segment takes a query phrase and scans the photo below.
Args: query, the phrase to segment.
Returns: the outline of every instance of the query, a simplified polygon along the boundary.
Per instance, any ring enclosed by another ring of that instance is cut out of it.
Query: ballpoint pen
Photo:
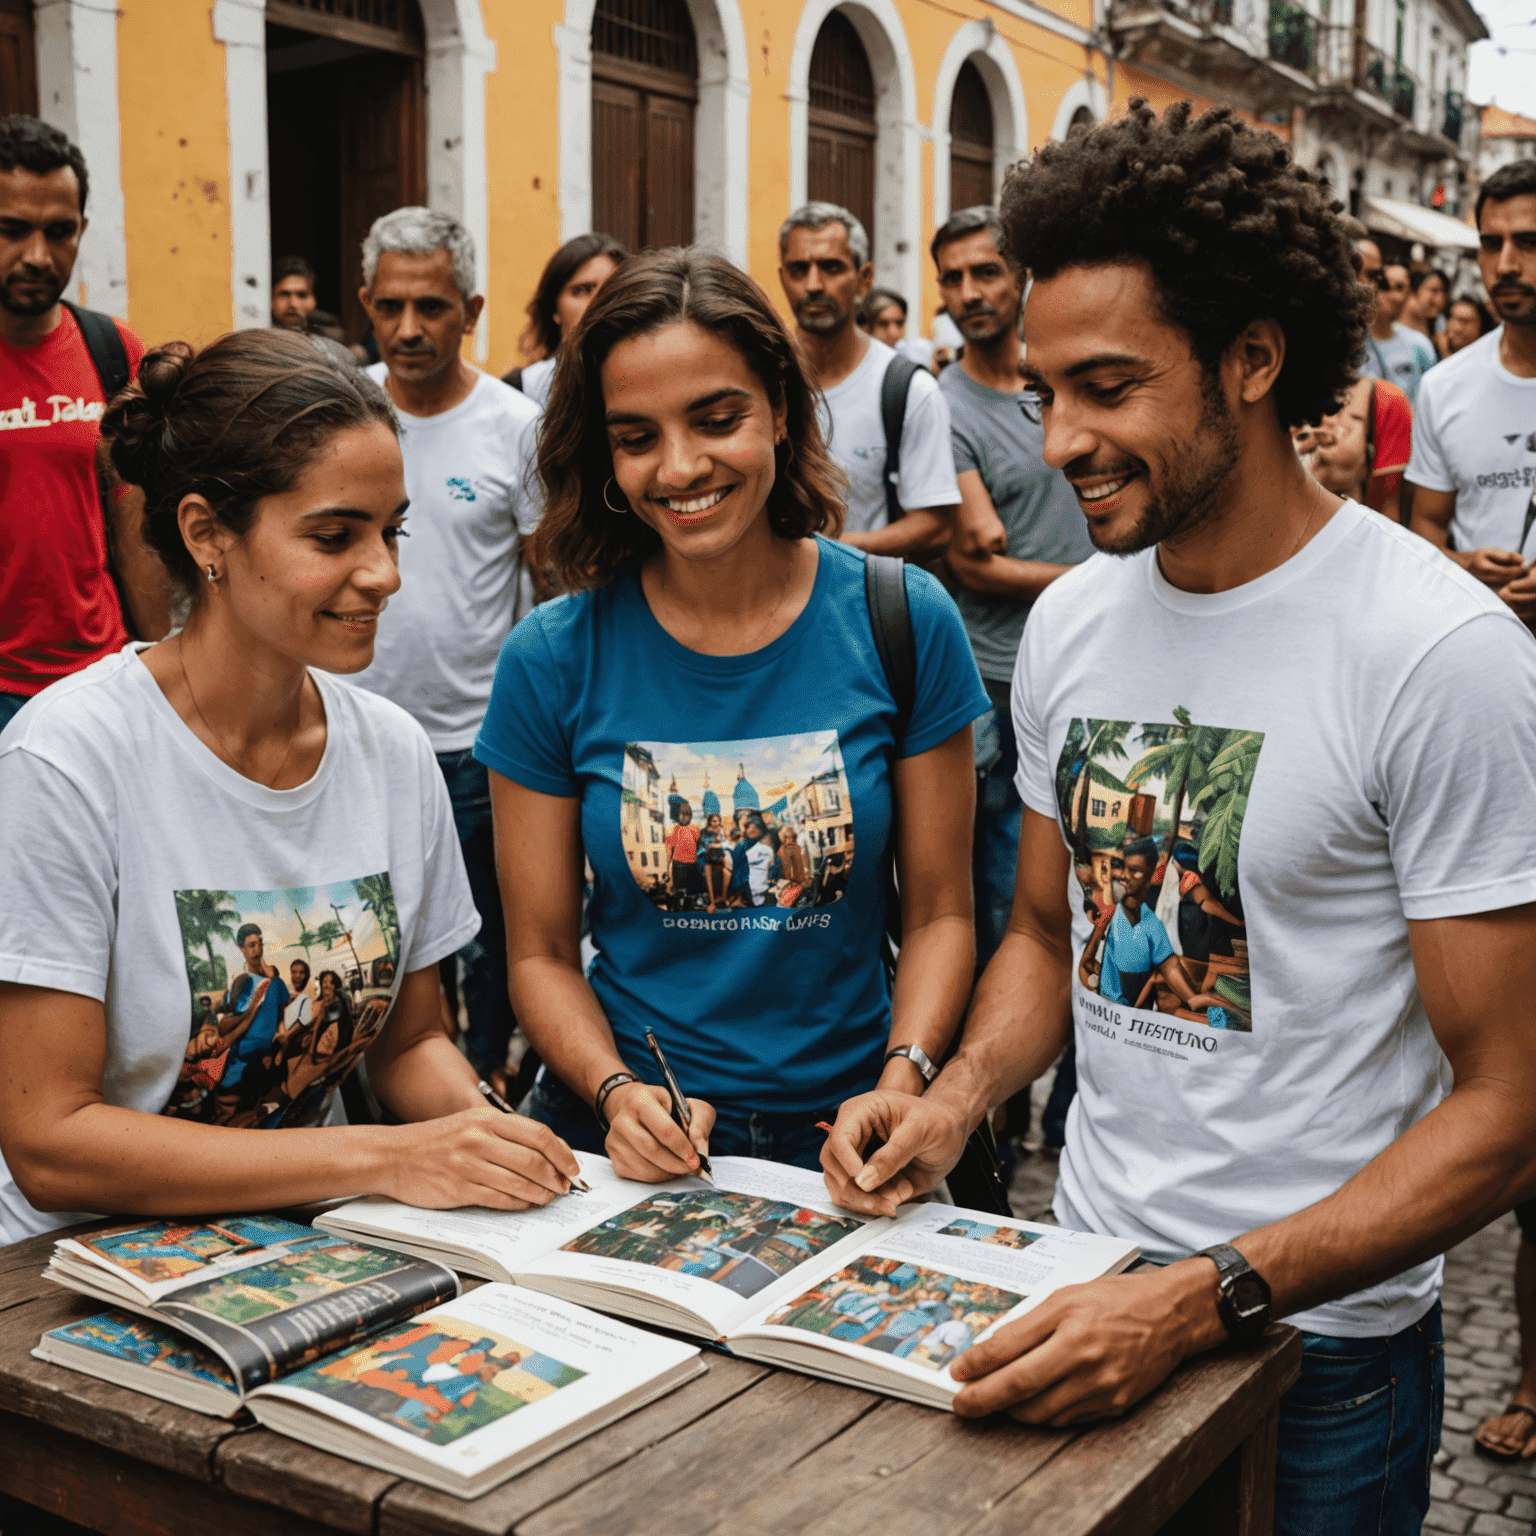
[[[691,1112],[676,1080],[653,1032],[649,1028],[645,1032],[646,1043],[663,1075],[672,1103],[672,1117],[686,1133],[691,1128]],[[699,1171],[710,1183],[714,1183],[711,1165],[707,1156],[699,1152]]]
[[[508,1102],[486,1080],[482,1079],[477,1082],[477,1089],[492,1107],[506,1114],[515,1114],[516,1112]],[[584,1194],[590,1192],[590,1186],[578,1176],[570,1180],[570,1191]]]

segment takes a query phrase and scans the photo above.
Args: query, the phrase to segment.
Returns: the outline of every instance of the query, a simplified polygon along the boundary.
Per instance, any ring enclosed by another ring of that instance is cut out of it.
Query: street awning
[[[1365,199],[1367,215],[1364,221],[1368,227],[1405,240],[1418,242],[1427,246],[1475,251],[1479,246],[1478,234],[1471,225],[1432,209],[1398,199],[1369,196]]]

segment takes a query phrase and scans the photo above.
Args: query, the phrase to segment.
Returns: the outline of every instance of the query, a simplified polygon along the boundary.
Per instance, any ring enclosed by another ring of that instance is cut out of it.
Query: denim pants
[[[741,1156],[767,1159],[818,1172],[821,1168],[819,1156],[827,1134],[816,1127],[817,1120],[835,1121],[838,1102],[824,1108],[789,1114],[763,1113],[717,1106],[717,1118],[709,1138],[710,1156]],[[603,1155],[606,1139],[592,1109],[545,1066],[520,1111],[551,1129],[574,1149]]]
[[[977,727],[977,793],[973,855],[973,885],[976,937],[976,973],[978,978],[1004,938],[1013,902],[1023,804],[1014,783],[1018,760],[1007,682],[984,682],[994,707]]]
[[[1429,1506],[1430,1467],[1439,1445],[1444,1396],[1443,1326],[1439,1301],[1420,1321],[1393,1335],[1360,1339],[1304,1334],[1302,1377],[1281,1399],[1274,1536],[1417,1536]]]
[[[482,1076],[504,1067],[515,1022],[509,999],[504,917],[496,871],[488,770],[474,759],[471,748],[438,755],[437,759],[449,791],[455,824],[468,875],[473,901],[482,923],[479,934],[459,952],[464,1003],[468,1021],[466,1051],[469,1061]]]

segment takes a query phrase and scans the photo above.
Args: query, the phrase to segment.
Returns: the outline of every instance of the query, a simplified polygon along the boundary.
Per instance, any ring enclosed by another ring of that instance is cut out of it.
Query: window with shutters
[[[691,243],[695,234],[694,122],[697,97],[697,42],[685,0],[597,0],[592,29],[592,226],[635,248]]]
[[[0,0],[0,117],[18,112],[35,116],[38,111],[35,46],[31,0]]]
[[[868,56],[852,22],[842,12],[832,11],[821,26],[814,45],[809,71],[809,100],[807,154],[807,187],[809,199],[837,203],[858,216],[873,239],[875,198],[876,90]]]
[[[994,195],[994,168],[995,142],[992,106],[984,80],[975,64],[968,59],[962,65],[955,82],[949,118],[951,187],[950,205],[952,210],[992,203]]]

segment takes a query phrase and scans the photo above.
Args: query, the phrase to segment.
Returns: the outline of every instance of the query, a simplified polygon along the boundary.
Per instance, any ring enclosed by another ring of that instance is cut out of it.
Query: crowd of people
[[[907,302],[876,284],[868,232],[846,208],[808,202],[778,232],[783,305],[722,256],[579,236],[551,257],[529,306],[523,365],[499,380],[461,358],[483,308],[470,235],[450,216],[409,206],[376,220],[359,253],[368,340],[347,346],[298,258],[276,265],[271,329],[146,349],[128,327],[61,301],[85,228],[89,170],[75,145],[33,118],[0,120],[0,500],[0,1238],[11,1242],[95,1210],[174,1214],[280,1208],[352,1189],[433,1207],[542,1205],[568,1191],[584,1150],[647,1182],[693,1173],[711,1152],[818,1167],[839,1206],[877,1216],[938,1187],[984,1124],[1022,1134],[1029,1085],[1057,1066],[1044,1141],[1062,1152],[1055,1211],[1063,1225],[1133,1239],[1157,1268],[1064,1291],[985,1340],[951,1296],[920,1296],[964,1324],[940,1362],[966,1383],[955,1410],[1059,1425],[1125,1411],[1190,1355],[1286,1318],[1304,1332],[1303,1376],[1282,1401],[1275,1528],[1289,1536],[1420,1529],[1443,1399],[1438,1255],[1513,1206],[1536,1240],[1536,1019],[1536,580],[1523,553],[1536,518],[1536,166],[1501,169],[1477,200],[1481,281],[1500,324],[1433,270],[1401,266],[1267,135],[1227,113],[1134,104],[1125,116],[1041,148],[1010,172],[999,206],[956,210],[930,241],[946,327],[909,338]],[[762,763],[750,802],[663,793],[656,762]],[[1536,1368],[1479,1446],[1507,1460],[1536,1452]],[[902,1316],[887,1278],[827,1291],[829,1327]],[[516,1116],[486,1107],[519,1029],[541,1068]],[[309,933],[300,909],[338,881],[369,895],[352,929]],[[355,1008],[323,945],[368,943],[381,1004]],[[683,1128],[643,1042],[654,1031],[691,1101]],[[1536,1355],[1536,1248],[1525,1242],[1516,1287]],[[292,910],[306,958],[278,957]]]

